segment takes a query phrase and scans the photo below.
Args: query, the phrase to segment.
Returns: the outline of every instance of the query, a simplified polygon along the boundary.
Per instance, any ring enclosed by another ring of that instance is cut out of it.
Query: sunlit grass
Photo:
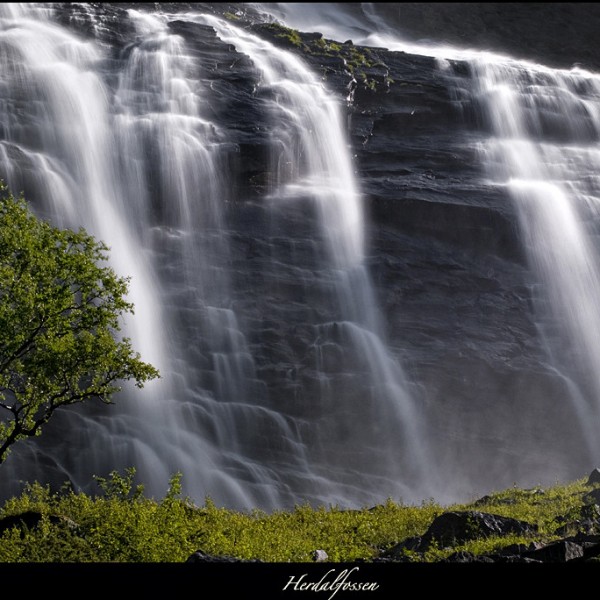
[[[108,480],[100,480],[103,492],[95,497],[67,490],[55,494],[39,484],[32,484],[19,496],[6,502],[0,512],[0,518],[32,511],[43,515],[41,522],[31,529],[21,526],[5,530],[0,538],[0,562],[182,562],[197,550],[213,555],[274,562],[309,562],[316,549],[324,550],[331,561],[371,560],[406,538],[423,534],[436,516],[447,510],[476,510],[519,519],[537,525],[539,530],[536,535],[481,538],[447,548],[439,548],[434,543],[424,555],[406,551],[406,559],[436,562],[460,550],[476,554],[488,554],[515,543],[527,544],[534,540],[547,542],[557,538],[556,529],[567,519],[576,519],[584,503],[583,496],[590,488],[582,480],[541,490],[508,489],[491,495],[475,503],[443,507],[430,501],[418,506],[401,505],[390,500],[379,506],[357,510],[344,510],[334,507],[297,506],[293,510],[268,513],[260,511],[240,512],[218,507],[209,497],[201,507],[182,497],[179,476],[174,477],[166,497],[158,501],[144,496],[142,486],[133,487],[134,470],[128,470],[124,476],[114,472]]]

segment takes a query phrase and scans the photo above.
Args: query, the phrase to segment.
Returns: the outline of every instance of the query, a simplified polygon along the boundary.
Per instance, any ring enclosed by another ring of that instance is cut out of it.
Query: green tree
[[[158,371],[133,351],[129,338],[120,338],[120,321],[124,314],[133,312],[133,305],[125,299],[128,289],[128,278],[119,278],[107,264],[108,247],[83,231],[61,230],[34,216],[23,198],[15,198],[0,181],[0,463],[4,462],[13,443],[38,434],[58,408],[94,399],[111,404],[111,396],[121,389],[119,383],[130,380],[138,387],[158,376]]]

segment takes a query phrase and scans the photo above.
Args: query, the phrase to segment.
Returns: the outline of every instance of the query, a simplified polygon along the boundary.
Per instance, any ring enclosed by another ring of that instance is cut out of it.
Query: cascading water
[[[600,420],[600,345],[600,314],[597,309],[600,298],[600,276],[594,222],[600,190],[596,174],[600,164],[598,151],[595,147],[600,136],[600,77],[580,70],[560,72],[515,62],[474,61],[472,65],[478,87],[477,96],[495,135],[482,149],[483,158],[494,181],[507,186],[518,209],[524,245],[546,291],[537,293],[538,310],[542,320],[549,310],[553,320],[545,325],[550,352],[556,367],[579,383],[579,389],[573,395],[574,408],[578,416],[591,461],[600,453],[597,430]]]
[[[120,275],[132,276],[131,297],[137,312],[124,326],[143,358],[160,367],[163,378],[141,392],[125,390],[114,407],[80,407],[58,414],[39,441],[21,444],[0,471],[4,496],[15,492],[21,479],[72,483],[88,490],[94,475],[135,465],[149,494],[163,494],[171,473],[182,471],[185,492],[200,502],[206,494],[226,506],[275,508],[302,502],[362,505],[393,496],[415,501],[431,495],[449,501],[497,483],[550,481],[560,474],[575,475],[598,454],[600,336],[597,209],[600,79],[581,69],[563,72],[493,54],[399,41],[388,5],[316,4],[244,5],[259,21],[267,10],[290,26],[405,53],[384,56],[401,77],[372,95],[365,84],[348,120],[358,164],[351,159],[340,103],[302,60],[255,35],[261,28],[198,13],[146,12],[101,4],[54,8],[50,5],[1,5],[0,10],[0,175],[15,193],[23,190],[38,214],[66,227],[84,227],[111,247],[111,263]],[[492,238],[497,223],[517,229],[528,258],[458,237],[482,238],[481,223]],[[374,216],[387,210],[391,221],[369,231],[355,167],[364,168]],[[396,357],[408,356],[410,383]],[[506,334],[492,321],[496,313],[506,318]],[[381,294],[385,303],[386,323],[377,306]],[[421,158],[434,168],[425,173]]]
[[[138,249],[139,244],[134,220],[125,219],[123,199],[114,176],[117,163],[111,149],[115,146],[105,86],[92,70],[101,60],[101,52],[92,44],[81,40],[49,22],[47,10],[12,7],[2,22],[0,37],[4,58],[3,63],[2,140],[0,144],[3,174],[13,191],[25,190],[28,198],[35,201],[41,213],[64,226],[77,227],[84,225],[95,235],[111,245],[114,269],[121,275],[131,275],[130,298],[138,308],[137,318],[127,323],[128,332],[141,353],[161,369],[168,368],[168,355],[156,341],[166,336],[162,328],[160,301],[153,288],[155,276],[149,262]],[[66,419],[85,440],[104,437],[113,424],[107,425],[104,417],[93,418],[75,411]],[[96,469],[103,463],[102,455],[85,448],[85,441],[80,451],[85,455],[84,461]],[[125,446],[135,445],[135,441],[124,441],[118,434],[110,435],[116,455]],[[155,399],[162,385],[149,390],[147,408],[150,413],[156,406]],[[63,457],[57,459],[56,470],[68,473],[77,482],[77,471],[61,464]],[[118,432],[123,417],[119,415],[114,424]]]
[[[597,219],[600,190],[597,173],[600,166],[597,144],[600,134],[600,77],[580,68],[559,70],[486,52],[449,47],[439,43],[416,43],[403,40],[394,27],[402,30],[402,8],[391,8],[387,19],[383,5],[365,3],[338,10],[331,5],[279,4],[259,5],[288,25],[306,31],[319,31],[337,40],[351,38],[354,42],[437,58],[441,72],[456,78],[456,85],[470,88],[458,90],[459,104],[476,105],[488,133],[486,141],[478,143],[478,152],[488,177],[488,185],[505,189],[516,207],[523,245],[532,268],[533,292],[540,337],[546,347],[546,355],[565,385],[564,405],[569,403],[584,441],[561,459],[584,468],[590,467],[599,456],[600,396],[600,273]],[[547,424],[559,433],[562,424],[549,418]],[[465,79],[464,65],[470,70],[470,82]]]
[[[134,465],[152,493],[161,493],[170,475],[179,469],[186,474],[186,489],[198,499],[209,493],[236,504],[277,504],[277,490],[269,490],[268,475],[260,470],[244,478],[261,483],[257,498],[236,481],[253,468],[251,460],[235,452],[243,421],[273,422],[280,435],[291,438],[285,420],[262,409],[242,404],[252,385],[252,362],[227,301],[227,278],[223,265],[227,260],[227,245],[218,208],[223,190],[217,178],[218,141],[214,126],[200,118],[198,82],[187,78],[191,67],[177,36],[169,35],[162,20],[131,11],[131,17],[139,37],[123,66],[112,106],[109,102],[110,91],[94,69],[106,58],[99,47],[79,39],[35,14],[26,12],[3,19],[0,41],[8,56],[3,107],[2,167],[11,189],[23,189],[38,208],[65,226],[84,226],[111,246],[113,264],[119,273],[132,275],[131,296],[137,315],[128,322],[135,348],[162,371],[163,379],[158,386],[120,402],[115,414],[90,415],[83,411],[63,413],[63,427],[77,435],[38,458],[32,476],[46,479],[50,469],[84,487],[94,473]],[[205,341],[200,368],[187,355],[194,356],[201,339]],[[13,469],[18,473],[24,467],[16,462]],[[18,123],[14,117],[19,112],[25,116]],[[204,386],[212,379],[214,391]],[[196,198],[199,190],[203,191],[201,203]],[[99,444],[107,451],[98,453]]]
[[[317,441],[306,450],[321,477],[328,477],[337,468],[335,479],[358,488],[385,487],[404,497],[417,497],[426,493],[423,477],[428,461],[423,416],[409,392],[402,370],[386,346],[370,278],[364,263],[365,246],[364,217],[337,102],[298,58],[220,19],[205,16],[204,21],[213,26],[222,40],[234,45],[238,51],[249,56],[262,75],[260,93],[267,102],[274,141],[271,161],[277,174],[270,196],[270,206],[274,220],[296,203],[316,213],[328,260],[319,264],[319,285],[330,293],[334,307],[329,321],[317,325],[315,348],[320,382],[319,396],[324,418],[313,425],[312,438]],[[345,353],[339,372],[327,372],[323,356],[331,351]],[[359,377],[363,380],[359,395],[351,390]],[[348,452],[353,453],[352,469],[348,472]],[[434,475],[430,466],[428,483],[432,486]],[[369,423],[369,431],[364,431],[361,423]],[[347,448],[350,440],[356,451]]]
[[[397,363],[386,346],[368,272],[365,267],[364,218],[336,103],[298,59],[222,21],[198,15],[148,15],[131,9],[126,14],[131,40],[115,55],[99,40],[85,41],[53,22],[52,9],[29,6],[4,8],[0,20],[3,79],[0,90],[0,174],[14,191],[24,190],[39,213],[66,227],[84,226],[111,247],[111,262],[119,274],[131,276],[131,296],[137,314],[125,324],[137,351],[161,370],[162,380],[142,392],[126,393],[110,411],[87,409],[64,411],[38,443],[24,443],[2,470],[7,494],[21,478],[72,482],[88,488],[93,475],[135,465],[150,494],[162,494],[171,473],[182,471],[185,492],[200,501],[206,494],[230,506],[278,507],[302,500],[357,505],[394,495],[417,500],[430,492],[421,476],[428,458],[422,418]],[[288,285],[289,272],[304,274],[303,292],[320,296],[305,330],[312,339],[311,374],[298,388],[295,365],[285,369],[300,395],[290,398],[273,398],[255,356],[265,333],[254,331],[251,319],[238,309],[259,284],[251,281],[243,292],[235,289],[242,277],[232,267],[239,259],[231,245],[242,235],[232,225],[237,213],[230,206],[234,193],[228,175],[236,150],[227,123],[219,122],[209,70],[215,59],[194,54],[170,24],[208,23],[218,32],[212,43],[232,43],[241,57],[248,55],[260,74],[260,87],[278,173],[264,201],[270,225],[268,273],[260,273],[269,290]],[[98,32],[104,27],[92,11],[84,16]],[[296,264],[296,254],[309,248],[309,264]],[[307,237],[297,233],[299,218],[306,221]]]

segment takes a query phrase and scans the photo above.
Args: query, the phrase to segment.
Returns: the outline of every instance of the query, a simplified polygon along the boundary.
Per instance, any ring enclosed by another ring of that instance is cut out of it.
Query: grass
[[[584,503],[583,494],[590,489],[583,480],[538,491],[531,491],[512,488],[492,495],[476,503],[443,507],[430,501],[418,506],[409,506],[390,501],[369,509],[347,510],[331,507],[296,506],[293,510],[267,513],[260,511],[239,512],[219,507],[208,497],[202,507],[181,496],[180,475],[173,476],[166,496],[158,501],[144,496],[143,486],[133,486],[135,470],[130,469],[123,475],[113,472],[108,479],[98,479],[102,492],[92,496],[66,489],[54,492],[36,483],[27,486],[21,495],[6,502],[0,511],[0,518],[31,511],[43,515],[36,527],[14,526],[4,531],[0,537],[0,562],[182,562],[198,549],[208,554],[275,562],[309,562],[316,549],[325,550],[331,562],[369,561],[406,538],[424,533],[434,518],[446,510],[478,510],[528,521],[537,525],[540,531],[532,537],[515,536],[477,539],[449,548],[431,547],[424,556],[406,551],[407,559],[435,562],[461,550],[478,554],[493,552],[510,544],[557,540],[556,529],[567,519],[577,518]]]

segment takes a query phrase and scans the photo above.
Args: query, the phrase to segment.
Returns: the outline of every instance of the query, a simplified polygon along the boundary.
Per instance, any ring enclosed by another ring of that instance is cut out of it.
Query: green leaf
[[[126,300],[129,280],[118,276],[107,264],[109,249],[104,243],[97,241],[83,229],[76,231],[59,229],[35,216],[23,198],[15,198],[0,181],[0,464],[5,460],[12,445],[22,439],[40,434],[43,426],[58,408],[94,399],[109,403],[124,381],[133,380],[138,387],[159,376],[158,371],[133,351],[130,340],[119,336],[121,322],[125,315],[133,312],[133,305]]]

